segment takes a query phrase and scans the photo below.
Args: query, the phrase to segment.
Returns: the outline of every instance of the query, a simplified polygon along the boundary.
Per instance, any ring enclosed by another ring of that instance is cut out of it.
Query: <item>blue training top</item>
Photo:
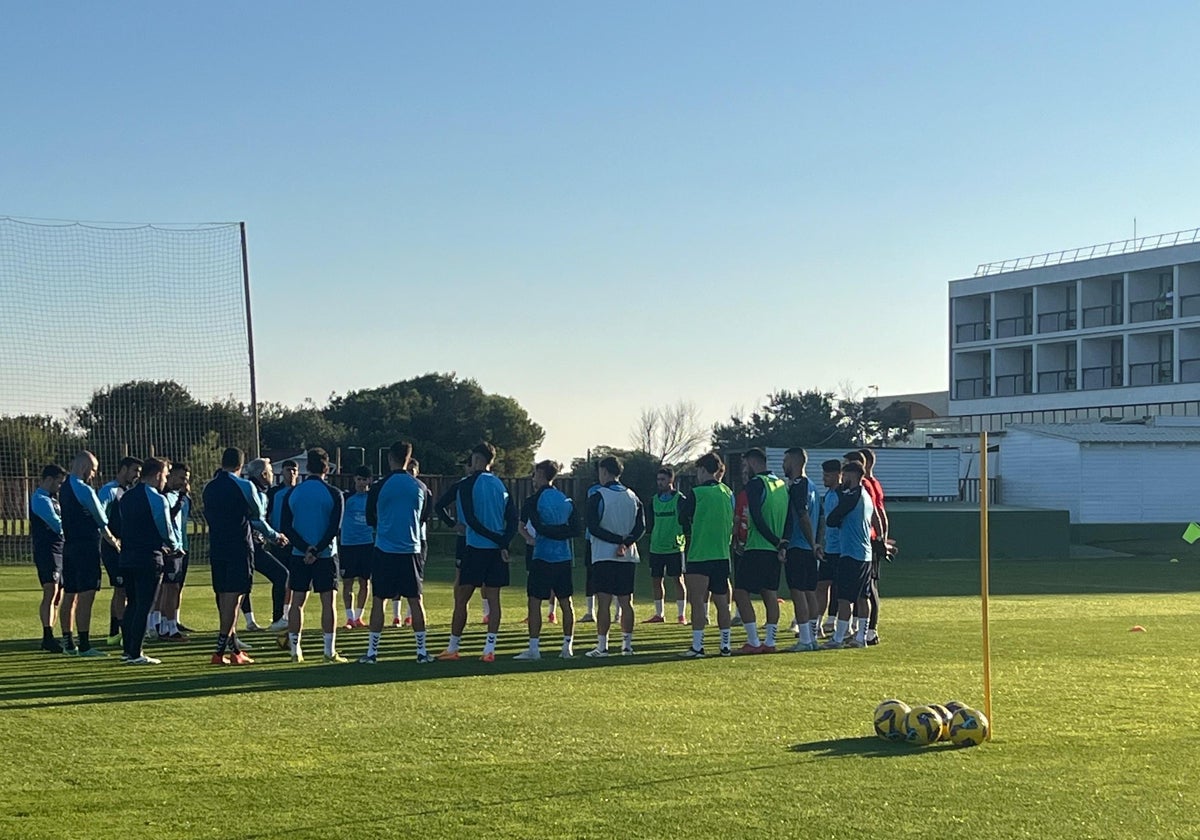
[[[486,549],[507,549],[516,533],[518,516],[514,503],[503,482],[490,472],[480,471],[465,479],[459,488],[458,497],[467,529],[466,544],[470,547]]]
[[[802,476],[788,487],[789,499],[788,517],[789,535],[789,548],[796,548],[810,550],[814,548],[805,537],[800,526],[800,519],[796,508],[801,508],[807,513],[814,539],[818,530],[820,514],[820,504],[816,490],[811,480],[806,476]]]
[[[42,560],[61,559],[63,547],[63,526],[58,500],[48,492],[39,487],[30,498],[29,511],[30,529],[35,559]]]
[[[254,557],[252,531],[257,530],[270,540],[275,541],[279,535],[265,521],[265,502],[252,483],[226,470],[220,469],[205,486],[203,493],[204,517],[209,524],[210,557],[221,562]]]
[[[122,495],[119,503],[122,526],[122,549],[120,553],[121,568],[144,568],[162,564],[164,547],[173,551],[181,550],[182,544],[167,498],[146,483],[140,483]]]
[[[108,525],[108,518],[93,488],[71,473],[60,491],[60,508],[65,542],[69,544],[77,542],[86,543],[97,543],[101,533]]]
[[[337,535],[342,523],[344,508],[344,500],[340,491],[326,483],[321,475],[309,475],[288,494],[283,511],[283,529],[293,548],[293,556],[302,557],[310,546],[315,548],[318,557],[329,558],[337,553]]]
[[[428,487],[404,470],[395,470],[371,486],[366,503],[366,520],[375,526],[375,547],[382,552],[398,554],[415,554],[421,551],[423,513],[430,503]]]
[[[840,528],[826,523],[825,532],[824,550],[827,555],[840,555],[841,549]],[[837,507],[839,497],[836,489],[827,489],[822,502],[821,518],[825,517]]]
[[[340,543],[345,546],[371,545],[374,541],[374,531],[368,523],[366,512],[368,492],[350,493],[344,496],[344,507]]]
[[[576,518],[574,503],[556,487],[548,486],[539,491],[534,509],[534,517],[533,522],[536,533],[533,558],[550,563],[570,562],[573,558],[572,544],[570,537],[560,537],[556,528],[573,525]]]

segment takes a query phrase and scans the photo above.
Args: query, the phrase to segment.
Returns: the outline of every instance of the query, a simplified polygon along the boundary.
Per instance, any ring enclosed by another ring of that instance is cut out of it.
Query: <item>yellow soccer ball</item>
[[[898,699],[887,699],[877,706],[874,713],[874,726],[876,734],[880,737],[890,741],[900,741],[906,738],[905,719],[911,708],[906,704]]]
[[[930,708],[937,711],[942,721],[942,724],[937,741],[945,741],[949,739],[950,724],[953,714],[946,706],[939,704],[930,704]]]
[[[964,708],[959,710],[954,714],[950,724],[949,740],[957,746],[977,746],[987,739],[989,728],[989,721],[982,711],[970,708]]]
[[[943,721],[939,712],[929,705],[913,707],[907,715],[904,722],[905,734],[905,739],[908,743],[921,746],[936,742],[941,734]]]

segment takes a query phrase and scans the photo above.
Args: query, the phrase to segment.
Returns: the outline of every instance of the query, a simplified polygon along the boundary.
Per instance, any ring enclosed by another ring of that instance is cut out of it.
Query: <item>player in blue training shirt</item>
[[[788,547],[782,552],[785,563],[785,576],[793,604],[799,639],[789,650],[795,652],[816,650],[816,640],[812,632],[812,621],[819,618],[816,593],[820,554],[816,533],[820,510],[819,498],[815,487],[806,475],[807,453],[803,448],[793,447],[785,451],[783,466],[788,483],[788,508],[784,534]]]
[[[485,442],[475,446],[471,452],[472,474],[459,484],[457,496],[465,529],[466,552],[459,573],[459,581],[455,589],[455,602],[450,639],[446,650],[437,657],[441,660],[458,660],[462,634],[467,620],[467,604],[476,588],[482,588],[484,598],[490,605],[488,631],[481,660],[485,662],[493,662],[501,614],[500,589],[509,583],[509,546],[517,530],[517,509],[503,482],[490,472],[495,456],[495,447]]]
[[[861,610],[863,616],[867,615],[867,596],[871,583],[871,531],[874,508],[869,495],[861,485],[864,472],[862,464],[848,460],[842,467],[843,489],[838,492],[838,505],[826,515],[827,527],[839,529],[840,556],[837,563],[836,582],[838,601],[838,614],[834,635],[824,646],[828,648],[853,647],[864,647],[868,621],[862,620],[854,637],[847,638],[850,619],[855,606]]]
[[[411,458],[406,471],[414,478],[423,489],[430,503],[426,505],[422,514],[421,529],[421,543],[422,565],[428,560],[428,526],[434,511],[434,506],[431,490],[425,482],[420,480],[420,462],[415,458]],[[403,621],[401,617],[400,600],[396,599],[392,601],[393,613],[393,626],[413,626],[411,606],[405,604]]]
[[[354,475],[354,491],[345,493],[343,518],[339,546],[339,565],[343,589],[343,599],[346,619],[343,629],[348,630],[367,627],[366,623],[362,620],[368,595],[368,582],[371,575],[371,564],[375,537],[373,528],[368,524],[366,512],[368,494],[372,477],[370,468],[364,465],[357,468]],[[358,584],[357,600],[354,596],[355,580]]]
[[[59,494],[64,539],[63,554],[63,585],[64,597],[60,611],[64,653],[89,657],[106,657],[106,653],[92,647],[90,641],[90,625],[95,597],[101,586],[101,540],[119,551],[121,543],[108,527],[108,518],[91,484],[98,470],[98,461],[94,453],[84,450],[72,460],[70,473]],[[72,634],[72,624],[78,629],[79,643],[77,649]]]
[[[324,661],[346,664],[349,660],[337,652],[335,644],[336,630],[334,599],[338,583],[337,535],[342,525],[344,502],[342,494],[325,481],[330,466],[328,453],[323,448],[314,448],[307,451],[307,477],[288,494],[283,511],[283,529],[292,546],[292,556],[290,570],[293,599],[289,622],[289,640],[293,662],[304,662],[301,644],[303,609],[310,589],[318,594],[321,602],[321,625],[324,637]]]
[[[573,657],[574,612],[571,598],[573,591],[572,565],[573,555],[571,540],[580,534],[580,518],[572,501],[552,484],[558,472],[558,465],[548,460],[536,464],[533,476],[534,494],[529,504],[530,526],[526,532],[533,536],[532,555],[529,561],[527,581],[529,648],[514,658],[525,661],[540,659],[540,636],[542,627],[541,602],[550,599],[557,599],[562,612],[563,639],[561,658]]]
[[[68,472],[58,464],[49,464],[43,468],[38,487],[30,498],[29,509],[30,532],[35,566],[43,592],[39,613],[43,628],[41,649],[53,653],[63,653],[63,646],[54,636],[55,611],[62,598],[63,542],[62,518],[57,495]]]
[[[267,504],[268,520],[272,528],[279,532],[282,527],[282,509],[288,495],[299,482],[299,465],[294,459],[285,459],[280,466],[280,483],[273,486],[267,491]],[[287,632],[291,608],[292,594],[289,580],[285,593],[281,617],[268,626],[267,631],[281,633],[280,646],[287,647]],[[281,547],[268,543],[267,549],[285,569],[290,567],[291,550],[287,547]]]
[[[181,553],[164,556],[164,570],[157,608],[161,615],[159,626],[159,641],[179,643],[191,641],[183,629],[180,620],[181,597],[189,566],[189,545],[188,530],[191,510],[190,483],[190,467],[184,463],[172,463],[168,472],[164,495],[170,506],[172,518],[181,541]]]

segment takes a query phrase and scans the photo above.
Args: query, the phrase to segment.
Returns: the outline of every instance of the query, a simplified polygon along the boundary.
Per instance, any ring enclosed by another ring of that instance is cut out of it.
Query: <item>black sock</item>
[[[79,631],[79,649],[82,651],[90,650],[91,647],[90,642],[90,631]]]
[[[229,642],[229,636],[223,634],[218,636],[217,651],[217,655],[222,655],[226,652]]]
[[[54,639],[54,629],[50,626],[44,626],[43,631],[43,641],[50,641]]]
[[[117,636],[121,631],[121,621],[114,616],[110,616],[110,621],[109,636]]]
[[[73,635],[71,631],[65,631],[63,634],[63,642],[65,647],[69,649],[74,648],[75,646]]]

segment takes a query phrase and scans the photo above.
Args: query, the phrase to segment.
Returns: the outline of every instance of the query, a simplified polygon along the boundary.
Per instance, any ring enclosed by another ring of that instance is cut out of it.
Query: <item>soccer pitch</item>
[[[1050,563],[998,561],[993,570],[994,741],[974,749],[910,748],[873,737],[871,711],[886,696],[914,702],[982,701],[977,563],[902,561],[885,569],[880,647],[681,662],[674,656],[690,643],[688,627],[638,625],[635,658],[558,660],[559,626],[546,627],[541,663],[510,661],[525,646],[523,588],[507,589],[498,662],[477,662],[483,639],[475,601],[462,662],[416,666],[410,632],[388,629],[377,667],[321,664],[319,632],[307,632],[308,664],[292,665],[266,634],[246,635],[260,664],[243,669],[209,666],[210,633],[185,646],[152,646],[164,665],[132,669],[111,659],[85,661],[37,652],[37,584],[31,568],[0,568],[0,740],[6,760],[0,771],[0,837],[26,838],[657,837],[1183,838],[1197,836],[1200,767],[1191,717],[1200,691],[1200,559],[1149,558]],[[432,651],[444,645],[450,614],[449,561],[435,558],[428,592]],[[197,567],[184,603],[184,621],[210,631],[216,622],[205,568]],[[366,631],[339,632],[339,649],[355,658],[365,650]],[[591,646],[594,624],[577,633],[577,653]],[[650,613],[642,592],[638,620]]]

